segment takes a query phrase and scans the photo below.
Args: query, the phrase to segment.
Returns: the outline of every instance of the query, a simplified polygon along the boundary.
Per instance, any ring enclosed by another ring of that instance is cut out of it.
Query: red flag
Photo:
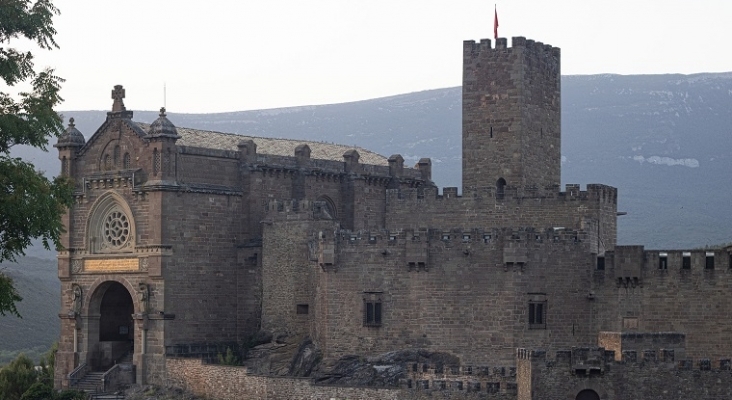
[[[497,14],[497,9],[494,9],[494,39],[497,39],[498,37],[498,26],[499,26]]]

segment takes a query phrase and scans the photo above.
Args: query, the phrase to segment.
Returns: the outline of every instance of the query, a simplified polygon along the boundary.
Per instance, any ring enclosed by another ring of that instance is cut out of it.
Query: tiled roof
[[[185,128],[176,127],[179,138],[176,145],[237,151],[239,142],[243,140],[251,140],[255,142],[258,154],[268,154],[280,156],[289,156],[294,157],[296,146],[307,143],[311,150],[311,158],[338,161],[343,161],[343,155],[347,150],[356,149],[360,155],[359,163],[386,166],[388,162],[386,157],[365,149],[357,147],[318,142],[287,139],[266,138]],[[149,131],[150,124],[137,123],[145,131]]]

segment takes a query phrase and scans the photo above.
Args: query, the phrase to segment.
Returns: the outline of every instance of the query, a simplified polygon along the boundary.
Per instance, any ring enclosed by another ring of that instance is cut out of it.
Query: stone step
[[[121,394],[96,393],[98,394],[92,394],[91,397],[92,400],[124,400],[125,396]]]

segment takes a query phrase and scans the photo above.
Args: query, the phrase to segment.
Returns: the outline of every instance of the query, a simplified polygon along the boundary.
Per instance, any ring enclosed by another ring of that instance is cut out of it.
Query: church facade
[[[728,296],[732,284],[731,249],[646,251],[642,246],[617,246],[617,188],[598,184],[560,186],[561,164],[560,49],[517,36],[509,47],[506,38],[463,43],[463,173],[461,194],[456,187],[439,190],[431,180],[431,160],[422,159],[412,167],[398,154],[386,157],[362,149],[330,144],[244,136],[175,127],[163,110],[152,124],[138,123],[124,105],[125,89],[116,85],[108,118],[87,140],[72,122],[56,145],[64,174],[76,182],[75,203],[65,217],[66,230],[58,257],[58,273],[62,284],[61,335],[56,370],[56,386],[67,387],[88,371],[106,371],[121,363],[133,364],[137,383],[165,383],[167,358],[206,353],[209,348],[245,342],[258,332],[312,340],[327,363],[352,354],[371,356],[407,348],[452,354],[462,366],[517,365],[517,348],[540,349],[552,353],[590,344],[621,351],[628,334],[676,332],[684,337],[683,344],[672,334],[649,344],[655,351],[672,350],[685,357],[719,359],[731,355]]]

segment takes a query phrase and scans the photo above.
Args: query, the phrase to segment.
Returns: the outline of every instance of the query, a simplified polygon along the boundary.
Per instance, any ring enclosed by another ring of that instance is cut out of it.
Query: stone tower
[[[544,193],[559,191],[561,163],[560,136],[560,49],[520,37],[513,37],[510,49],[505,38],[498,38],[493,49],[490,40],[464,41],[463,70],[463,129],[462,134],[463,156],[463,191],[467,192],[489,188],[495,188],[496,197],[511,196],[540,196]]]

